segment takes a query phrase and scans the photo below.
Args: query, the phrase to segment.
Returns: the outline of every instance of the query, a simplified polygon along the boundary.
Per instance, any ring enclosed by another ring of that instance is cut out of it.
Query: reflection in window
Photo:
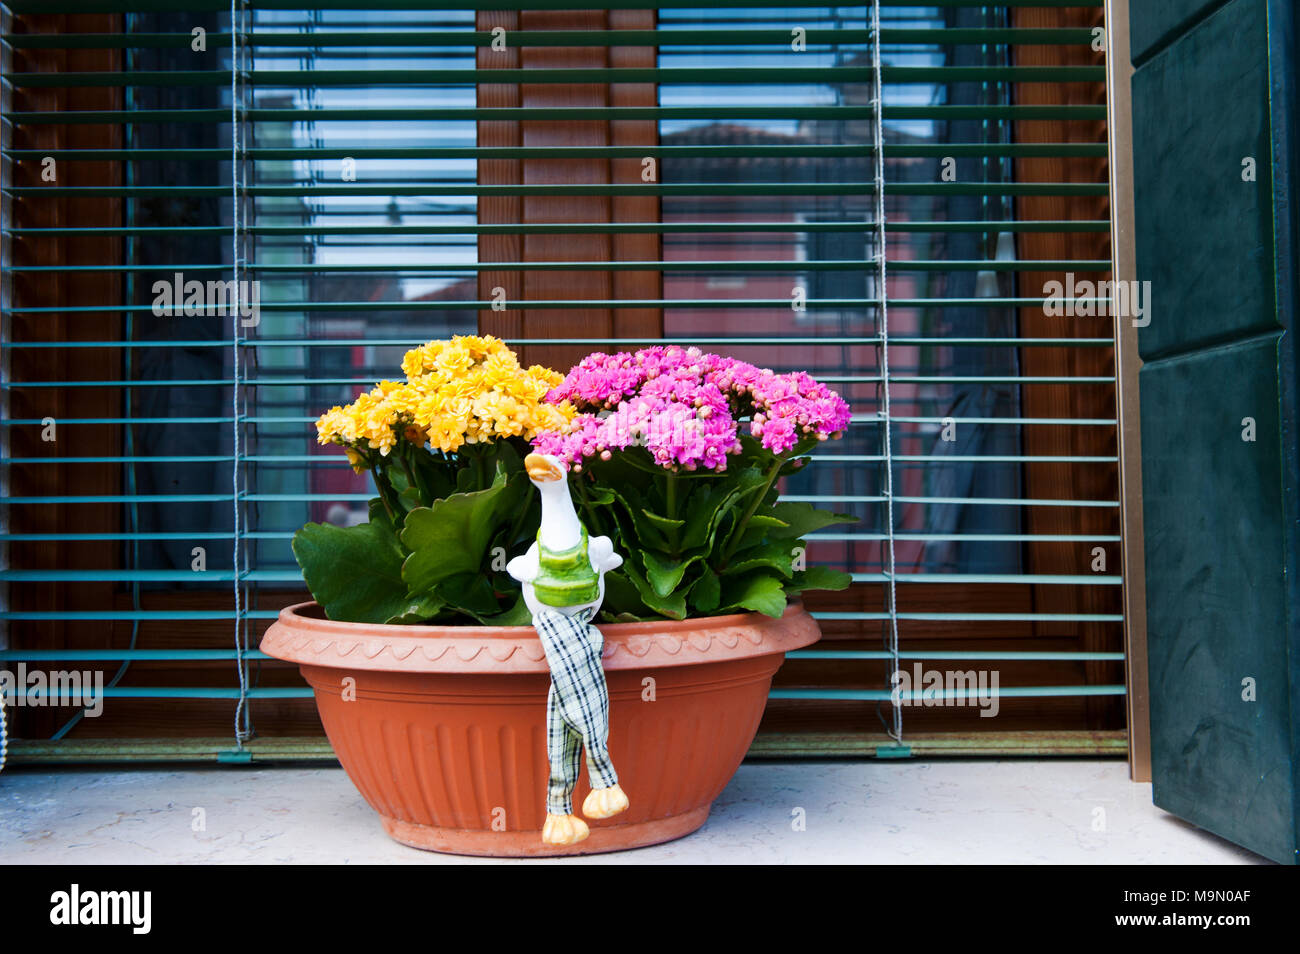
[[[396,370],[409,344],[476,329],[477,313],[456,303],[476,300],[476,199],[444,191],[478,181],[474,159],[392,156],[403,148],[476,145],[475,122],[436,115],[438,109],[475,106],[474,83],[437,87],[267,83],[274,71],[473,69],[474,47],[376,46],[255,47],[248,53],[262,80],[247,91],[245,133],[256,150],[294,149],[298,155],[246,159],[254,228],[247,255],[262,286],[263,318],[243,353],[249,387],[245,437],[253,567],[293,569],[287,537],[306,520],[356,521],[370,488],[337,453],[316,446],[311,423],[318,412]],[[665,233],[665,299],[738,301],[736,307],[674,307],[664,311],[666,336],[747,339],[714,347],[777,370],[808,369],[841,388],[859,419],[830,453],[843,458],[790,480],[784,491],[861,515],[860,524],[825,533],[810,556],[864,573],[882,570],[878,310],[874,258],[871,49],[867,42],[810,45],[800,54],[779,46],[660,46],[660,66],[736,67],[737,85],[662,85],[660,105],[719,107],[731,118],[661,121],[660,138],[665,146],[731,146],[737,154],[666,156],[660,166],[664,183],[775,184],[771,194],[664,196],[664,222],[765,223],[764,230]],[[896,461],[896,494],[938,500],[897,504],[898,570],[1018,571],[1020,544],[941,538],[1021,532],[1019,508],[969,502],[1021,497],[1019,464],[944,462],[943,457],[1020,454],[1019,425],[960,424],[954,442],[941,439],[942,418],[1018,418],[1019,393],[1014,383],[934,379],[1007,378],[1018,373],[1015,348],[944,344],[952,339],[1015,337],[1015,313],[1008,307],[907,302],[1011,297],[1010,273],[937,264],[1015,258],[1014,241],[997,224],[1015,217],[1010,198],[895,193],[887,196],[894,455],[941,459]],[[129,455],[231,455],[231,354],[224,323],[192,320],[181,334],[147,312],[133,316],[132,338],[182,341],[177,347],[129,349],[127,379],[212,381],[214,385],[132,388],[131,415],[145,419],[186,418],[207,423],[141,423],[128,428]],[[886,85],[886,179],[892,184],[940,182],[940,157],[917,146],[1010,141],[1007,121],[950,119],[930,107],[1008,103],[1005,83]],[[211,496],[186,503],[130,504],[135,530],[231,532],[229,468],[221,463],[155,463],[129,466],[127,486],[138,492]],[[254,30],[305,34],[474,28],[473,10],[371,11],[252,11]],[[202,265],[230,277],[229,231],[131,238],[128,259],[141,265],[130,300],[145,305],[153,280]],[[869,11],[859,7],[789,13],[779,10],[661,10],[660,29],[748,27],[865,30]],[[174,228],[232,221],[228,196],[176,196],[127,204],[132,225]],[[128,124],[129,147],[229,150],[230,123],[208,121]],[[229,187],[227,159],[133,161],[133,183]],[[886,45],[887,65],[997,65],[1009,57],[1004,46]],[[1004,10],[921,6],[883,8],[884,26],[1006,26]],[[231,109],[226,87],[142,87],[133,91],[137,108]],[[860,81],[745,84],[745,67],[813,65],[860,69]],[[187,568],[191,540],[138,543],[137,567]],[[957,182],[1009,181],[1010,159],[956,157]],[[187,69],[188,50],[144,48],[130,52],[132,70]],[[190,32],[192,16],[131,14],[128,29],[142,33]],[[747,300],[789,301],[796,291],[829,307],[747,306]],[[983,231],[938,232],[919,223],[988,222]],[[782,107],[836,107],[837,112],[781,117]],[[208,567],[228,566],[229,554],[213,545]],[[214,14],[204,28],[218,34],[230,26]]]
[[[810,556],[863,573],[884,569],[880,403],[873,142],[872,57],[870,43],[809,44],[803,52],[768,46],[660,46],[661,67],[735,67],[738,85],[663,85],[659,95],[662,106],[714,106],[754,118],[661,121],[662,144],[760,147],[739,155],[665,157],[665,183],[771,184],[767,194],[664,197],[665,222],[763,222],[762,230],[665,233],[664,258],[684,265],[665,274],[665,299],[736,299],[734,308],[673,307],[664,312],[667,337],[734,337],[753,341],[727,348],[750,361],[779,370],[805,369],[838,384],[858,415],[849,435],[833,449],[839,466],[820,465],[787,482],[784,491],[861,515],[862,523],[822,536]],[[935,264],[1014,258],[1014,240],[995,223],[1015,218],[1009,197],[909,194],[904,190],[886,195],[891,396],[897,497],[939,499],[897,504],[895,515],[898,571],[1019,571],[1021,550],[1015,542],[967,541],[953,536],[1021,533],[1017,508],[966,502],[971,498],[1019,498],[1019,464],[946,461],[948,457],[1021,454],[1018,424],[964,423],[943,433],[943,418],[1018,418],[1018,389],[1012,382],[939,380],[935,378],[1008,378],[1018,373],[1015,348],[943,344],[944,339],[1015,337],[1015,312],[1008,306],[908,304],[918,300],[1004,298],[1012,296],[1010,273]],[[1010,142],[1009,122],[947,119],[940,109],[903,114],[896,108],[1006,103],[1009,93],[1005,83],[885,85],[885,178],[891,184],[941,182],[941,156],[921,147],[947,143]],[[742,20],[746,28],[867,29],[870,10],[860,7],[813,12],[766,10],[661,10],[663,30],[723,29]],[[881,54],[886,65],[996,65],[1009,61],[1006,46],[885,45]],[[1006,27],[1005,10],[920,7],[882,9],[882,27]],[[860,82],[743,84],[746,67],[829,66],[862,69]],[[957,157],[951,168],[957,182],[1010,181],[1010,159]],[[989,222],[987,231],[937,232],[919,224],[948,221]],[[799,311],[783,304],[799,293],[814,303]],[[776,116],[781,107],[797,107],[807,115]],[[840,107],[834,118],[806,107]],[[816,146],[856,146],[848,155]],[[774,307],[738,303],[755,300],[775,301]]]

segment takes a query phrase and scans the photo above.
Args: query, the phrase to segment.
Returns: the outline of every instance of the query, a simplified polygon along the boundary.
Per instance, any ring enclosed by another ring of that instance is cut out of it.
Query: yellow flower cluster
[[[365,469],[365,449],[387,456],[400,438],[451,454],[466,444],[486,443],[501,437],[533,438],[539,431],[563,428],[575,413],[569,402],[558,405],[544,403],[544,395],[563,380],[563,375],[538,365],[523,369],[512,351],[501,340],[491,336],[457,336],[448,341],[434,341],[409,351],[401,364],[407,379],[404,383],[384,381],[346,407],[334,406],[316,422],[320,444],[336,443],[347,447],[349,459],[357,470]]]

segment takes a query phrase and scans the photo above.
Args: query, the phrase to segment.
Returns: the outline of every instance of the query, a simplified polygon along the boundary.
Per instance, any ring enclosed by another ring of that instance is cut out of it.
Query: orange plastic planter
[[[285,608],[260,643],[266,654],[297,663],[314,691],[322,722],[340,763],[395,840],[417,848],[472,855],[533,856],[597,853],[656,844],[689,834],[705,823],[712,803],[734,774],[756,733],[773,676],[787,651],[810,645],[821,636],[816,622],[796,603],[780,619],[745,614],[676,621],[601,625],[611,708],[610,752],[632,806],[614,819],[590,822],[591,837],[569,848],[552,848],[541,841],[548,767],[545,744],[545,710],[550,670],[532,627],[444,627],[355,624],[325,620],[317,604],[305,603]],[[579,807],[587,791],[585,769],[574,798]]]

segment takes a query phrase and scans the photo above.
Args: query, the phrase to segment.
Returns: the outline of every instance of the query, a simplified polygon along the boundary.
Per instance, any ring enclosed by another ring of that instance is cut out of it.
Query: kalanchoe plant
[[[527,623],[518,584],[505,573],[505,555],[518,551],[537,532],[539,509],[521,465],[530,440],[542,431],[565,427],[574,410],[564,402],[546,402],[545,395],[562,380],[559,373],[537,366],[524,369],[503,342],[491,337],[459,336],[447,341],[434,341],[408,352],[402,364],[406,382],[384,381],[346,407],[333,407],[317,421],[319,443],[342,445],[355,471],[371,473],[379,495],[369,505],[369,522],[350,527],[308,523],[294,536],[293,549],[309,589],[331,619],[384,623]]]
[[[574,498],[591,533],[609,534],[625,561],[623,567],[606,575],[605,620],[673,619],[752,610],[779,617],[789,597],[809,589],[843,589],[851,582],[847,572],[804,564],[805,535],[833,523],[856,522],[856,517],[819,510],[801,502],[778,502],[778,480],[803,468],[808,452],[825,440],[839,437],[851,418],[843,398],[805,373],[780,374],[734,359],[673,346],[609,355],[595,352],[577,365],[547,397],[554,403],[573,406],[579,413],[535,438],[534,447],[569,464]]]

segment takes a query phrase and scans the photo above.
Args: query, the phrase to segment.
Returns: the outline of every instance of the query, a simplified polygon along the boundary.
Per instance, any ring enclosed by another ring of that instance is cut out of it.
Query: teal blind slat
[[[1095,696],[1124,695],[1126,690],[1123,684],[1111,685],[1016,687],[1000,686],[996,694],[1000,698],[1090,697]],[[875,702],[887,702],[893,698],[893,690],[778,689],[773,689],[768,697],[775,699],[831,700]],[[919,702],[927,698],[946,699],[977,698],[977,692],[973,690],[968,693],[957,690],[903,690],[901,696]]]
[[[336,148],[314,147],[288,148],[249,148],[244,155],[251,161],[353,159],[547,159],[581,157],[622,158],[742,157],[747,158],[796,157],[803,158],[860,157],[861,146],[817,145],[726,146],[722,145],[677,146],[647,145],[589,147],[544,146],[516,147],[418,147]],[[993,144],[954,143],[944,144],[885,145],[884,155],[903,158],[936,157],[1037,157],[1106,156],[1106,143],[1027,143]],[[9,151],[19,161],[39,161],[48,156],[68,160],[120,161],[159,159],[199,162],[228,158],[226,149],[196,149],[180,150],[57,148]],[[126,187],[112,190],[37,188],[11,191],[15,194],[99,194],[122,195],[179,193],[184,187],[173,187],[160,193],[157,187]],[[321,185],[281,189],[252,186],[247,194],[296,196],[320,194]],[[337,194],[365,194],[365,189],[342,187]],[[219,194],[220,187],[208,187],[199,194]],[[390,194],[373,188],[370,194]]]
[[[695,183],[664,185],[618,184],[567,184],[475,185],[439,184],[435,187],[419,187],[421,195],[435,192],[447,196],[686,196],[874,195],[872,183],[851,182],[819,183]],[[1106,183],[1006,183],[1000,184],[941,182],[928,183],[887,184],[886,194],[925,196],[1102,196],[1107,194]],[[18,229],[18,234],[76,234],[80,233],[129,234],[126,230],[102,229],[50,229]],[[263,226],[252,229],[250,234],[293,234],[285,227]],[[329,227],[333,234],[361,234],[366,227]],[[616,232],[625,230],[603,223],[606,227],[600,231]],[[660,230],[671,231],[673,223],[660,223]],[[732,223],[728,231],[749,231]],[[537,230],[515,226],[515,231],[525,233]],[[155,159],[167,159],[166,153],[159,153]],[[784,231],[795,231],[787,221]],[[382,194],[392,194],[393,189],[385,189]],[[840,225],[839,231],[854,231]],[[813,231],[817,229],[800,228],[796,231]],[[401,234],[400,228],[390,234]],[[330,234],[313,229],[318,234]]]
[[[746,336],[714,337],[693,336],[686,337],[634,339],[620,338],[563,339],[565,343],[596,347],[633,347],[653,342],[703,346],[783,347],[792,344],[816,344],[826,342],[826,337],[767,338]],[[1082,338],[979,338],[901,337],[894,340],[901,343],[920,346],[941,344],[946,347],[1015,347],[1091,348],[1112,346],[1112,339]],[[32,341],[16,342],[9,346],[18,349],[77,348],[124,348],[128,349],[176,347],[195,348],[225,347],[227,343],[200,339],[138,341],[80,341],[76,342]],[[315,343],[315,347],[404,347],[407,343],[401,339],[332,339]],[[240,343],[245,348],[301,348],[303,342],[294,340],[253,340]],[[878,336],[852,338],[834,337],[834,343],[848,345],[870,345],[879,342]],[[1073,419],[1055,418],[1000,418],[1018,423],[1073,423]],[[231,418],[150,419],[154,423],[168,421],[203,423],[231,423]],[[1035,306],[1037,299],[1001,299],[1002,305]],[[527,340],[515,339],[516,344],[546,344],[556,339]],[[894,420],[941,421],[945,418],[911,418],[895,416]],[[980,423],[993,418],[954,418],[959,422]],[[909,300],[890,299],[891,304],[917,304]],[[77,419],[83,421],[119,422],[119,419]],[[1094,419],[1095,423],[1115,424],[1114,419]],[[143,421],[143,418],[127,418],[120,421]],[[302,421],[313,421],[315,417],[302,417]],[[30,422],[39,423],[39,419],[26,419]],[[0,420],[0,427],[10,422]]]
[[[334,69],[306,71],[279,70],[248,74],[246,81],[254,87],[288,88],[473,85],[487,83],[509,84],[642,83],[732,85],[749,83],[828,82],[864,82],[863,69],[854,67],[801,67],[751,68],[741,79],[732,68],[695,68],[689,69],[612,67],[591,69],[462,69],[356,70]],[[1105,67],[1081,66],[1044,67],[1036,66],[946,67],[896,66],[883,69],[883,80],[891,83],[1024,82],[1096,82],[1105,80]],[[178,87],[223,87],[229,83],[229,73],[221,70],[39,73],[3,73],[0,77],[17,88]]]
[[[871,107],[848,105],[818,106],[703,106],[662,107],[610,106],[535,107],[458,107],[436,108],[416,106],[404,109],[373,107],[360,108],[264,109],[250,108],[243,113],[248,121],[267,124],[302,122],[410,122],[499,120],[504,121],[554,119],[583,120],[764,119],[828,119],[871,118]],[[1094,120],[1106,118],[1105,107],[1078,104],[981,106],[938,104],[913,106],[885,105],[885,119],[942,119]],[[230,111],[219,109],[138,109],[134,110],[84,110],[20,112],[9,117],[16,125],[110,123],[230,123]]]
[[[221,660],[236,658],[236,651],[228,649],[183,650],[0,650],[0,660],[53,661],[60,660],[107,661],[125,659],[152,661]],[[901,652],[904,658],[922,660],[1093,661],[1123,661],[1124,653],[1101,652],[969,651],[941,651]],[[870,660],[891,658],[891,654],[883,651],[813,650],[798,650],[787,654],[787,659],[825,659]],[[272,659],[259,651],[250,650],[245,657],[255,659]],[[178,617],[158,617],[185,619],[212,619],[226,617],[186,615]],[[125,620],[134,619],[134,615],[124,614],[118,618]]]
[[[24,382],[0,382],[0,390],[9,391],[58,388],[154,388],[158,387],[213,388],[231,387],[236,383],[234,379],[173,379],[158,381],[120,379],[116,380],[82,381],[73,380]],[[957,383],[974,384],[1113,384],[1113,378],[1105,376],[1052,376],[990,375],[956,377],[939,375],[892,375],[887,380],[892,383],[931,384]],[[309,385],[343,385],[368,389],[374,382],[369,378],[289,378],[244,378],[238,383],[250,387],[287,387]],[[823,375],[822,380],[829,384],[876,383],[886,380],[879,375]]]
[[[10,0],[5,5],[14,13],[174,12],[203,12],[222,13],[229,10],[229,4],[221,0],[74,0]],[[475,0],[460,8],[471,10],[570,10],[569,0]],[[314,0],[309,4],[301,0],[258,0],[257,7],[263,10],[357,10],[357,0]],[[786,0],[711,0],[709,7],[718,9],[753,8],[825,9],[817,4],[790,3]],[[1102,7],[1100,0],[1004,0],[1001,7]],[[426,12],[431,9],[429,0],[381,0],[367,8],[375,10]],[[927,6],[947,8],[988,6],[981,0],[932,0]],[[610,10],[645,9],[642,0],[604,0],[602,8]],[[689,0],[667,0],[656,4],[659,9],[692,9],[699,5]],[[879,0],[882,8],[915,6],[908,0]]]
[[[567,310],[582,308],[629,309],[663,308],[719,309],[790,308],[790,299],[534,299],[516,301],[513,308]],[[270,302],[260,307],[268,312],[312,312],[439,311],[479,310],[492,307],[492,300],[416,302]],[[101,315],[108,311],[122,313],[156,313],[157,305],[127,305],[52,306],[10,309],[14,315],[69,314]],[[1043,299],[994,299],[889,299],[890,303],[906,307],[1004,307],[1012,305],[1042,306]],[[879,298],[804,299],[804,307],[834,309],[852,308],[879,304]],[[952,269],[933,266],[945,264],[921,262],[903,265],[895,271],[993,271],[1004,270],[978,268],[982,263],[952,263]],[[1026,262],[1023,271],[1056,271],[1052,263]],[[1082,271],[1101,271],[1101,262],[1064,263]],[[177,320],[202,316],[166,315]]]
[[[413,30],[399,32],[385,31],[302,33],[258,31],[239,38],[241,43],[252,47],[303,48],[318,49],[341,46],[375,48],[444,46],[459,47],[470,45],[480,48],[503,42],[506,47],[591,46],[740,46],[773,45],[787,48],[791,39],[790,31],[757,29],[744,31],[716,29],[657,31],[635,30],[601,31],[577,30],[511,30],[498,39],[491,32],[458,30]],[[194,37],[188,33],[110,33],[49,35],[5,34],[2,39],[16,49],[100,49],[191,48]],[[969,29],[952,28],[943,31],[943,41],[952,44],[1067,44],[1092,45],[1093,31],[1080,28],[1045,29],[1041,28]],[[805,32],[808,45],[866,43],[872,38],[870,29],[823,30],[814,28]],[[935,40],[935,30],[887,28],[881,30],[882,43],[929,43]],[[212,48],[230,47],[236,37],[230,33],[208,33],[205,43]]]
[[[769,232],[788,233],[795,231],[789,222],[747,222],[742,229],[732,222],[580,223],[531,223],[518,225],[486,224],[399,226],[383,229],[377,226],[305,226],[296,229],[288,226],[253,226],[248,229],[250,235],[273,237],[380,234],[393,236],[449,234],[454,235],[544,235],[597,233],[620,234],[765,233]],[[17,228],[10,230],[17,235],[87,234],[107,236],[130,235],[226,235],[229,230],[220,226],[183,226],[175,227],[137,226],[132,227],[48,228]],[[918,222],[886,225],[887,232],[997,232],[1034,231],[1055,232],[1061,229],[1038,223],[995,223],[938,223]],[[872,223],[863,221],[805,222],[799,224],[798,232],[815,233],[860,232],[869,230]],[[386,265],[386,270],[400,270],[400,263]],[[1106,231],[1100,227],[1088,231]]]

